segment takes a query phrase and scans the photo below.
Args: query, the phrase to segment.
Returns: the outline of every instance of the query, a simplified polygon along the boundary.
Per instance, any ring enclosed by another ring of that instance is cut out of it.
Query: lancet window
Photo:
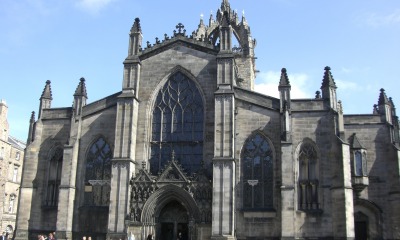
[[[310,141],[305,141],[300,145],[300,150],[298,154],[299,166],[299,209],[304,210],[319,210],[318,188],[319,184],[318,177],[318,156],[315,144]]]
[[[96,206],[108,206],[109,204],[110,193],[111,167],[112,151],[109,144],[107,143],[105,139],[101,137],[91,146],[88,153],[86,165],[85,184],[85,205]]]
[[[243,209],[269,209],[273,207],[273,164],[274,156],[269,142],[265,136],[260,133],[256,133],[248,138],[245,143],[242,152],[243,176]]]
[[[57,148],[52,155],[51,159],[50,160],[48,172],[47,187],[45,202],[44,206],[54,207],[58,205],[59,189],[59,188],[61,181],[62,166],[63,160],[63,149],[61,148]]]
[[[150,169],[151,173],[155,175],[162,170],[166,163],[172,159],[173,153],[175,158],[182,166],[189,175],[200,169],[203,156],[203,139],[204,117],[204,111],[202,98],[199,90],[196,86],[194,82],[181,72],[177,72],[171,76],[160,90],[156,98],[153,110],[151,148]]]

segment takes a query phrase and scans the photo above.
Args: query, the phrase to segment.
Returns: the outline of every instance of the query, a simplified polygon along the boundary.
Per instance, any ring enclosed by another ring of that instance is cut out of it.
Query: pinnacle
[[[52,81],[48,80],[47,79],[46,84],[43,91],[40,99],[48,99],[52,100],[52,96],[51,85],[50,86],[51,82]]]
[[[324,69],[325,71],[322,84],[321,89],[325,87],[332,87],[336,88],[336,85],[333,77],[330,70],[332,69],[328,66],[327,65]]]
[[[281,71],[280,83],[279,84],[280,86],[285,85],[290,85],[289,79],[288,77],[286,68],[282,68]]]
[[[141,30],[140,20],[139,18],[135,18],[135,21],[131,29],[131,33],[136,32],[134,33],[139,33],[143,32]]]
[[[389,101],[387,97],[384,89],[382,87],[380,90],[380,93],[378,101],[378,105],[388,104],[389,102]]]
[[[74,94],[74,96],[82,96],[87,98],[87,93],[85,83],[85,78],[81,77],[80,79],[80,83],[78,85]]]

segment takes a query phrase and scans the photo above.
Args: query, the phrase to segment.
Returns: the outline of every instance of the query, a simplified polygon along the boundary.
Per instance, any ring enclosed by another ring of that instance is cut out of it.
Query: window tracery
[[[101,137],[91,146],[88,153],[86,165],[85,184],[85,205],[98,206],[109,206],[110,189],[111,171],[111,166],[112,152],[109,144]]]
[[[153,111],[151,149],[150,168],[150,172],[155,175],[159,173],[168,161],[170,161],[173,153],[175,154],[175,159],[177,159],[189,175],[200,169],[203,156],[203,124],[204,114],[202,98],[200,93],[194,82],[182,73],[178,72],[171,76],[161,89],[157,95]]]
[[[243,209],[265,209],[274,207],[273,206],[273,153],[270,145],[267,139],[264,135],[258,133],[249,137],[245,143],[242,154],[243,168],[243,180],[244,184],[243,191]]]
[[[51,157],[48,172],[47,191],[46,193],[45,206],[53,207],[58,205],[59,185],[60,187],[61,179],[62,168],[63,158],[63,149],[61,148],[57,148],[54,152],[53,156]]]
[[[304,210],[319,210],[318,189],[319,184],[318,177],[318,155],[314,144],[308,141],[304,141],[300,147],[300,150],[298,155],[299,165],[299,209]]]

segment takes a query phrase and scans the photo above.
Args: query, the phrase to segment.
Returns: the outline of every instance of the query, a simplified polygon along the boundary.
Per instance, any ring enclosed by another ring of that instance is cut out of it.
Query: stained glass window
[[[243,193],[243,207],[246,209],[264,209],[273,207],[273,154],[269,143],[264,135],[258,133],[248,138],[243,148],[242,156],[243,166],[243,180],[244,184]]]
[[[156,98],[153,111],[150,168],[151,173],[155,175],[163,168],[166,163],[172,159],[173,151],[177,162],[178,160],[188,174],[194,173],[200,168],[203,156],[203,123],[204,115],[203,102],[199,91],[194,82],[182,73],[178,72],[171,76],[160,90]]]
[[[59,148],[57,148],[54,152],[54,153],[50,161],[48,173],[48,177],[47,188],[45,204],[47,206],[57,206],[58,204],[59,187],[61,182],[61,177],[63,158],[63,149]]]
[[[112,151],[109,145],[104,138],[100,138],[90,147],[87,159],[85,181],[86,185],[85,192],[85,204],[95,206],[108,206],[109,202],[110,192],[111,168]]]

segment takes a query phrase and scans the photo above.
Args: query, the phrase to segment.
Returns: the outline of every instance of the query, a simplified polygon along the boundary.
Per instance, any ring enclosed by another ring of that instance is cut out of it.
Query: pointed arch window
[[[59,189],[61,181],[62,166],[63,160],[63,149],[61,148],[57,148],[51,158],[50,161],[48,173],[47,189],[45,201],[45,205],[50,207],[54,207],[58,205]]]
[[[153,110],[150,167],[151,173],[155,175],[159,173],[167,162],[171,160],[172,153],[175,152],[175,157],[181,164],[189,175],[200,169],[203,158],[203,145],[204,111],[202,98],[200,92],[195,83],[181,72],[177,72],[171,76],[160,90],[157,95]]]
[[[85,186],[85,205],[94,206],[109,206],[110,190],[111,170],[111,166],[112,152],[110,146],[104,138],[100,137],[95,143],[93,143],[89,150],[86,163]]]
[[[299,209],[304,210],[319,210],[318,193],[318,187],[319,183],[318,178],[318,156],[316,148],[314,143],[310,141],[305,141],[301,144],[298,156],[299,164]]]
[[[245,143],[242,152],[243,174],[243,209],[269,209],[273,208],[273,161],[274,159],[272,150],[269,142],[263,134],[258,133],[249,137]]]

